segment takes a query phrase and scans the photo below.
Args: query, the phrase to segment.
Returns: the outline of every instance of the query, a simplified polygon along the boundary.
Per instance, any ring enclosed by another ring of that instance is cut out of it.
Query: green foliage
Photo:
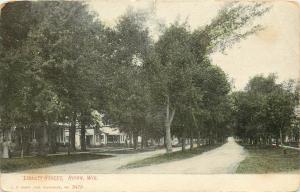
[[[87,124],[91,123],[90,118],[90,113],[93,107],[97,108],[100,102],[95,102],[94,98],[99,95],[99,82],[103,82],[99,73],[101,65],[104,60],[99,54],[99,50],[103,50],[102,41],[105,41],[103,37],[104,28],[94,15],[89,12],[86,5],[80,2],[28,2],[25,7],[17,3],[6,5],[14,10],[22,10],[16,15],[22,19],[14,22],[14,12],[10,13],[4,11],[4,17],[1,21],[1,36],[9,42],[3,44],[5,50],[0,61],[1,84],[9,88],[7,89],[1,89],[1,99],[5,113],[1,117],[2,122],[9,122],[9,126],[3,124],[2,127],[24,126],[32,127],[36,124],[51,126],[51,124],[64,121],[69,122],[75,120],[70,117],[77,116]],[[24,25],[19,35],[13,30],[18,30],[19,23]],[[11,20],[13,23],[8,29],[4,28]],[[28,8],[30,11],[28,14],[24,8]],[[26,14],[31,15],[26,18]],[[50,133],[51,127],[48,127]]]
[[[204,27],[204,29],[199,31],[201,33],[206,37],[206,51],[211,52],[219,50],[224,52],[226,48],[230,47],[237,42],[244,39],[249,36],[264,28],[259,24],[254,24],[255,19],[262,16],[269,11],[271,7],[267,6],[263,3],[239,3],[233,2],[228,4],[222,9],[221,9],[216,17],[212,19],[211,23]]]
[[[175,121],[173,125],[175,128],[175,134],[180,137],[189,129],[191,133],[190,138],[195,133],[200,131],[204,133],[209,131],[218,132],[218,128],[223,129],[226,125],[225,116],[229,113],[223,113],[230,111],[230,106],[225,107],[229,101],[225,98],[230,89],[226,74],[220,68],[211,64],[208,59],[199,60],[199,47],[195,46],[195,34],[200,35],[196,32],[191,32],[185,24],[180,24],[176,23],[167,29],[156,44],[155,49],[157,54],[158,62],[153,65],[151,71],[157,71],[154,76],[160,76],[160,78],[151,78],[155,81],[154,93],[159,100],[161,105],[165,104],[165,98],[170,98],[171,107],[177,111],[177,115],[175,115]],[[206,54],[204,50],[202,56]]]
[[[189,129],[191,139],[195,133],[203,132],[203,137],[215,135],[223,135],[227,132],[226,128],[229,124],[231,101],[228,95],[230,88],[226,74],[218,67],[212,64],[208,56],[214,51],[223,51],[235,43],[260,29],[258,25],[251,25],[254,19],[262,15],[270,9],[261,4],[244,5],[236,4],[231,4],[220,11],[210,24],[191,32],[187,23],[181,24],[177,22],[167,27],[156,42],[151,38],[146,24],[148,16],[145,12],[129,10],[120,17],[115,27],[105,27],[95,14],[89,11],[87,5],[81,2],[40,1],[42,2],[28,2],[8,3],[1,14],[0,103],[0,124],[2,130],[9,130],[14,127],[26,128],[29,133],[34,128],[46,127],[49,133],[55,133],[53,125],[63,121],[75,125],[78,121],[81,126],[81,134],[85,134],[85,127],[96,123],[93,111],[100,112],[108,122],[119,126],[126,132],[135,136],[141,135],[147,138],[161,138],[166,131],[163,127],[167,124],[171,126],[174,117],[174,127],[173,134],[180,136]],[[280,104],[288,94],[284,92],[285,96],[270,95],[270,99],[274,99]],[[278,120],[279,113],[275,112],[270,105],[269,113],[272,118]],[[286,112],[292,108],[281,108]],[[286,121],[292,117],[286,117],[281,121]]]
[[[144,77],[145,73],[143,66],[150,46],[150,39],[147,28],[144,27],[145,17],[143,13],[136,13],[129,9],[127,13],[120,18],[118,23],[112,36],[109,37],[112,44],[114,44],[112,65],[108,67],[110,72],[107,74],[107,81],[108,85],[105,97],[107,102],[105,106],[106,112],[112,121],[119,126],[125,131],[131,134],[138,135],[141,128],[145,127],[147,112],[150,105],[149,100],[148,83]]]
[[[287,84],[283,83],[280,84],[276,83],[276,77],[272,74],[267,77],[259,76],[252,77],[249,82],[244,92],[237,92],[232,94],[234,101],[234,108],[236,124],[236,135],[246,140],[247,139],[256,140],[256,142],[263,140],[264,143],[268,142],[267,140],[271,138],[278,139],[282,139],[289,131],[295,119],[295,108],[298,103],[298,97],[292,81]]]

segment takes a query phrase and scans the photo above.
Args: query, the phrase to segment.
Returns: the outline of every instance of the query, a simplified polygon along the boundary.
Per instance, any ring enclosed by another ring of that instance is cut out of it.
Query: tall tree
[[[263,143],[266,144],[271,144],[273,138],[276,140],[277,144],[282,143],[284,137],[292,126],[295,118],[295,109],[298,99],[297,93],[294,87],[293,83],[276,83],[276,77],[272,74],[267,77],[259,76],[252,77],[249,82],[244,92],[234,93],[235,102],[234,103],[236,135],[238,136],[246,142],[253,144]]]
[[[161,91],[156,92],[161,95],[161,104],[165,106],[165,129],[167,145],[167,152],[172,152],[171,139],[171,126],[176,110],[180,105],[182,109],[180,98],[187,93],[185,90],[191,90],[191,81],[189,69],[194,70],[196,65],[205,66],[208,62],[209,55],[216,51],[223,51],[237,42],[261,29],[261,25],[253,25],[252,21],[257,17],[261,16],[270,9],[261,4],[257,4],[243,5],[235,3],[232,3],[220,10],[217,16],[213,19],[211,23],[191,33],[184,24],[180,25],[176,23],[167,28],[161,36],[156,44],[156,50],[158,57],[158,64],[157,69],[161,74],[159,79]],[[189,108],[194,111],[191,106],[195,103],[191,103]],[[192,95],[192,92],[187,95]]]
[[[119,18],[119,20],[110,37],[113,46],[112,53],[111,66],[108,66],[107,93],[107,108],[111,118],[126,132],[133,136],[134,146],[136,149],[137,145],[137,138],[140,133],[145,131],[146,112],[148,103],[147,98],[147,83],[143,80],[144,63],[147,57],[151,43],[148,30],[145,26],[146,13],[140,12],[136,12],[129,9],[126,14]]]
[[[39,114],[39,123],[48,127],[45,132],[45,138],[55,122],[60,121],[71,122],[70,132],[71,148],[75,151],[75,136],[76,122],[88,124],[82,118],[78,119],[81,114],[89,115],[93,104],[97,103],[93,97],[102,93],[101,84],[101,74],[105,60],[103,52],[105,49],[105,30],[103,25],[97,20],[95,15],[90,12],[85,4],[81,2],[27,2],[25,7],[22,3],[15,3],[22,8],[20,12],[8,16],[1,19],[1,37],[7,41],[4,45],[10,45],[10,53],[15,56],[11,58],[12,62],[5,61],[8,57],[4,57],[2,64],[9,66],[1,68],[6,74],[18,64],[18,66],[20,72],[21,90],[14,84],[7,85],[11,91],[7,94],[3,92],[2,96],[12,95],[8,98],[18,98],[16,97],[10,97],[16,92],[23,90],[27,95],[18,94],[21,101],[25,101],[35,105],[27,104],[34,107],[29,108],[28,115],[36,117],[35,113]],[[16,21],[8,28],[4,28],[16,15],[20,17],[20,20]],[[53,112],[52,107],[56,102],[60,113]],[[10,80],[3,76],[3,85],[7,84]],[[85,137],[82,141],[82,149],[85,149]],[[45,111],[57,114],[54,118]],[[44,102],[48,97],[50,99],[48,105]],[[84,124],[81,128],[83,134],[85,131]],[[13,101],[18,106],[23,106]],[[19,78],[13,77],[14,81]],[[32,123],[34,118],[30,118]],[[20,26],[24,26],[19,30]],[[19,61],[16,57],[20,57]]]
[[[100,92],[97,89],[97,81],[101,77],[98,70],[104,60],[101,56],[103,35],[104,28],[94,15],[89,12],[86,5],[80,2],[38,2],[35,7],[37,11],[42,12],[42,21],[31,32],[28,40],[35,49],[33,53],[33,58],[40,61],[35,64],[40,68],[42,78],[47,82],[52,85],[59,98],[63,102],[67,121],[71,122],[70,132],[69,130],[70,137],[71,149],[75,151],[75,134],[76,126],[79,115],[84,116],[90,114],[94,95]],[[85,150],[85,125],[81,125],[81,131],[82,135],[81,144],[82,150]],[[82,117],[78,122],[82,124],[86,124]]]

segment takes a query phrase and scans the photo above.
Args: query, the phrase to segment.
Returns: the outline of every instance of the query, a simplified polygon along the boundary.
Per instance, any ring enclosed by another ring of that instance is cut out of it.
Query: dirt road
[[[245,153],[242,147],[237,144],[233,139],[234,138],[229,138],[228,142],[220,147],[192,158],[156,165],[132,169],[123,170],[117,169],[120,167],[129,163],[130,162],[150,157],[156,155],[165,153],[165,150],[158,150],[154,151],[135,154],[115,154],[116,156],[111,158],[79,162],[55,166],[44,168],[27,170],[22,173],[80,173],[84,174],[103,173],[198,173],[202,174],[219,173],[233,173],[239,162],[245,158]],[[180,150],[180,148],[175,148],[174,151]]]
[[[229,137],[227,143],[213,150],[204,153],[195,157],[182,160],[150,166],[125,170],[121,172],[126,173],[179,173],[200,174],[217,174],[230,173],[234,173],[236,169],[239,164],[246,156],[246,154],[242,147],[235,142],[233,138]]]
[[[133,161],[138,160],[165,153],[165,149],[160,149],[162,150],[158,150],[133,154],[110,154],[115,156],[115,157],[103,159],[83,161],[84,162],[79,162],[66,164],[42,168],[27,170],[26,170],[21,173],[50,173],[48,174],[55,173],[57,174],[62,173],[76,173],[87,174],[108,173],[112,173],[119,172],[118,168],[129,163]],[[172,150],[176,151],[180,150],[180,148],[175,148]]]

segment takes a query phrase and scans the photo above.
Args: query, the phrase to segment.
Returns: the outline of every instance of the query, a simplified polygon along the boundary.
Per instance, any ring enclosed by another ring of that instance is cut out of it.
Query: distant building
[[[125,144],[129,143],[129,140],[126,133],[121,132],[119,128],[107,127],[103,127],[99,129],[101,134],[100,140],[101,144],[107,145],[108,144]]]
[[[87,146],[95,146],[112,145],[125,144],[129,143],[129,140],[126,133],[121,132],[119,128],[115,127],[105,126],[106,127],[96,128],[86,128],[86,142]],[[64,144],[69,142],[69,128],[67,127],[68,128],[64,128],[64,130],[61,134],[57,136],[57,142],[61,143],[65,143]],[[80,147],[80,137],[81,133],[79,128],[76,129],[75,138],[75,145],[76,147]]]

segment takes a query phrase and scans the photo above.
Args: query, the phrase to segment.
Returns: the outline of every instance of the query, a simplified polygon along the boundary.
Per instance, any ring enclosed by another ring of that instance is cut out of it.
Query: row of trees
[[[252,24],[255,18],[263,15],[269,8],[257,3],[248,5],[232,4],[225,6],[209,24],[192,31],[186,23],[175,22],[169,26],[164,26],[158,40],[154,41],[151,37],[147,23],[148,13],[129,10],[121,16],[114,27],[105,26],[96,14],[91,12],[86,4],[79,2],[19,2],[9,3],[1,10],[0,93],[0,126],[4,137],[14,129],[18,130],[16,139],[21,151],[29,152],[32,137],[38,138],[41,153],[45,152],[45,145],[49,145],[52,152],[56,150],[56,137],[59,123],[69,124],[70,142],[70,149],[75,151],[75,137],[76,125],[80,125],[81,133],[81,150],[86,150],[85,137],[85,128],[95,124],[94,110],[103,114],[106,121],[119,127],[134,138],[134,146],[137,147],[137,136],[141,135],[143,139],[142,148],[147,139],[165,137],[167,153],[172,151],[171,138],[173,134],[184,141],[189,137],[193,143],[194,138],[205,138],[208,143],[222,141],[228,132],[226,128],[230,121],[230,100],[228,96],[230,89],[227,76],[220,68],[212,64],[209,57],[212,52],[221,51],[261,29],[260,25]]]
[[[292,81],[281,83],[276,83],[276,75],[272,74],[266,77],[261,75],[253,77],[248,84],[244,91],[232,93],[234,116],[235,134],[246,143],[253,144],[271,144],[275,142],[278,144],[283,144],[285,140],[286,136],[288,136],[289,140],[299,142],[299,120],[297,119],[296,108],[298,106],[299,102],[298,94],[299,90],[297,90],[294,82]]]

